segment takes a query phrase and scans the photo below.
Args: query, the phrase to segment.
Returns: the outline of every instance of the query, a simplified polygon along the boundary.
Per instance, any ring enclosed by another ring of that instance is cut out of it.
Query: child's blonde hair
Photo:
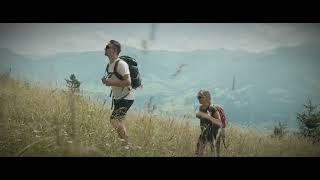
[[[201,96],[205,97],[206,101],[210,103],[211,103],[211,95],[209,91],[207,90],[202,89],[202,90],[199,91],[197,95],[197,96]]]

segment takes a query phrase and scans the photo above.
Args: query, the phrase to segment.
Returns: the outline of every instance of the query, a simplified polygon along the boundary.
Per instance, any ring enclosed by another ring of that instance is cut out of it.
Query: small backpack
[[[219,113],[222,123],[222,128],[219,128],[219,130],[221,134],[222,141],[225,148],[226,149],[228,149],[228,146],[230,145],[226,146],[225,139],[225,131],[224,131],[225,129],[224,128],[226,127],[227,121],[223,107],[221,105],[215,104],[217,105],[214,105]],[[208,109],[211,113],[213,110],[213,106],[209,106],[209,109]]]
[[[227,121],[223,107],[220,105],[217,104],[213,106],[216,107],[220,115],[220,116],[222,123],[222,128],[225,128],[226,127],[226,123]],[[212,106],[211,108],[210,106],[211,109],[208,110],[211,112],[212,112]]]
[[[138,64],[137,62],[134,58],[127,56],[120,56],[119,58],[127,63],[129,67],[131,81],[131,85],[133,89],[136,89],[142,85],[141,81],[142,82],[138,67],[137,68]],[[115,70],[117,70],[117,66],[119,61],[116,61],[116,63],[114,67],[114,71],[113,72],[116,76],[118,78],[121,80],[123,80],[123,77]],[[107,73],[108,71],[109,65],[108,63],[106,70]]]
[[[222,128],[225,128],[226,126],[227,121],[223,107],[220,105],[215,105],[215,106],[219,112],[222,123]]]

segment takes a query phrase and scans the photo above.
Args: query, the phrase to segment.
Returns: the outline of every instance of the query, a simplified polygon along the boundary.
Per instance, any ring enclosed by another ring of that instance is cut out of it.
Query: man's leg
[[[118,128],[119,126],[118,131],[118,135],[119,133],[120,138],[124,140],[126,145],[128,144],[128,134],[126,128],[126,127],[123,121],[119,121],[118,124]]]
[[[126,127],[124,123],[124,121],[127,112],[133,103],[133,100],[126,100],[122,99],[124,100],[119,100],[116,102],[115,103],[115,109],[112,114],[111,118],[111,122],[113,126],[116,130],[118,134],[119,137],[125,141],[125,145],[128,145],[128,135]]]
[[[128,136],[125,125],[124,126],[124,122],[121,121],[123,120],[116,119],[112,119],[111,122],[112,125],[117,132],[118,135],[120,139],[123,139],[127,144],[128,140]]]

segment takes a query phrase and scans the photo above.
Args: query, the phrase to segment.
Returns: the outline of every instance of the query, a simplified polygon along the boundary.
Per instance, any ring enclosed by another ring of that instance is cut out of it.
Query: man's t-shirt
[[[127,97],[123,98],[129,100],[134,100],[134,94],[132,90],[131,91],[132,87],[131,86],[123,87],[111,86],[113,95],[115,99],[119,99],[125,96]],[[128,64],[124,61],[119,58],[118,59],[113,62],[114,63],[109,64],[108,72],[111,73],[114,71],[114,68],[116,61],[119,61],[117,66],[117,70],[116,71],[122,76],[126,75],[127,73],[129,76],[129,80],[130,78],[130,73]],[[117,78],[116,75],[112,75],[111,78],[111,80],[121,80]]]

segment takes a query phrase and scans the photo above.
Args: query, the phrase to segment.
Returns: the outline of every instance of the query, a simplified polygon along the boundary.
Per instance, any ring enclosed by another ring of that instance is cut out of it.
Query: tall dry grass
[[[129,139],[132,144],[130,149],[124,148],[116,133],[109,123],[110,107],[97,103],[92,102],[83,97],[76,95],[72,95],[68,92],[51,88],[44,88],[12,79],[7,76],[1,76],[0,97],[0,125],[1,129],[0,156],[108,156],[113,157],[117,156],[126,157],[188,157],[193,156],[200,131],[200,128],[189,123],[187,119],[176,119],[175,117],[157,116],[142,110],[134,112],[129,111],[125,123],[128,128]],[[292,135],[281,138],[273,138],[268,134],[259,133],[253,129],[242,129],[233,125],[226,127],[226,140],[227,150],[222,145],[221,152],[222,156],[232,157],[271,156],[320,156],[320,146],[300,137]],[[205,156],[213,156],[208,146],[205,152]],[[75,104],[71,104],[72,98]]]

